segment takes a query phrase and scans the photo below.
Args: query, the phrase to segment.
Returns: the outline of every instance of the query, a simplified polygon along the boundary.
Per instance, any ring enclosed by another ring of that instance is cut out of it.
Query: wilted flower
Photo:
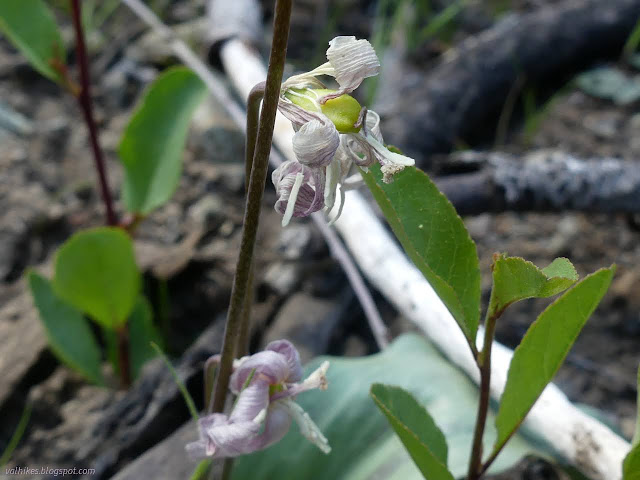
[[[330,212],[334,206],[339,186],[340,202],[338,213],[334,220],[339,217],[343,206],[345,188],[351,188],[358,183],[346,178],[353,164],[365,169],[377,161],[381,164],[384,182],[391,183],[394,174],[415,163],[413,159],[388,150],[384,145],[379,126],[379,115],[363,107],[349,94],[359,86],[365,78],[378,74],[380,64],[373,48],[367,40],[357,40],[352,36],[343,36],[332,39],[327,52],[328,62],[309,72],[290,77],[282,84],[279,109],[292,123],[296,133],[293,139],[293,149],[298,162],[287,162],[274,172],[272,179],[277,191],[278,197],[275,208],[283,217],[283,226],[287,225],[292,217],[302,217],[324,208]],[[340,87],[336,90],[330,90],[317,78],[324,75],[333,76]]]
[[[327,389],[326,372],[330,364],[326,361],[306,379],[302,381],[302,369],[298,352],[292,344],[284,339],[270,343],[265,350],[234,362],[234,372],[231,377],[229,386],[231,391],[238,396],[230,416],[218,413],[212,414],[200,419],[198,423],[200,440],[187,444],[186,449],[190,457],[195,459],[233,457],[257,451],[266,448],[282,439],[288,430],[293,420],[297,422],[303,435],[325,453],[330,453],[330,448],[326,439],[308,415],[294,400],[295,396],[310,389]]]

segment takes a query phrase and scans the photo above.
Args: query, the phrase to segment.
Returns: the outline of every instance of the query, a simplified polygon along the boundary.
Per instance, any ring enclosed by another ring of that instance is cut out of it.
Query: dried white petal
[[[299,427],[301,434],[320,449],[323,453],[328,454],[331,450],[328,441],[317,426],[310,417],[302,408],[302,407],[289,398],[279,400],[279,405],[282,405],[287,411],[290,416],[295,420]]]
[[[334,70],[333,75],[341,88],[334,93],[324,97],[320,100],[323,103],[332,98],[336,98],[343,94],[351,92],[357,88],[365,78],[377,75],[380,67],[380,63],[375,51],[369,42],[363,39],[358,40],[353,36],[338,36],[331,40],[326,54],[329,61]]]
[[[287,206],[284,215],[282,219],[282,226],[285,227],[288,225],[294,213],[295,206],[302,182],[304,177],[302,173],[297,173],[293,186],[290,193]]]

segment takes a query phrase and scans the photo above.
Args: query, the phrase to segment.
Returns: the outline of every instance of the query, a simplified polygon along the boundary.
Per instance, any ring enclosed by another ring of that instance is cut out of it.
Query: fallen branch
[[[373,105],[383,117],[383,132],[392,143],[400,145],[413,157],[424,162],[429,154],[450,152],[459,141],[469,144],[495,133],[495,124],[514,85],[523,77],[528,85],[559,87],[570,76],[599,59],[617,57],[640,16],[640,0],[566,0],[560,3],[554,2],[531,13],[508,15],[493,27],[465,41],[426,76],[408,73],[400,66],[379,85],[379,91],[391,90],[394,104]],[[403,93],[393,96],[394,91]],[[384,94],[379,98],[384,103]]]
[[[349,191],[343,213],[336,225],[361,269],[372,284],[407,318],[414,322],[450,360],[461,368],[477,383],[479,375],[465,339],[452,316],[419,271],[412,265],[361,195],[355,191]],[[532,435],[544,441],[559,455],[595,480],[621,480],[621,462],[630,447],[627,442],[601,423],[576,408],[556,386],[551,384],[546,389],[524,423],[524,428]],[[226,71],[241,97],[246,98],[251,86],[262,80],[265,75],[264,66],[257,68],[263,61],[242,40],[233,38],[221,44],[220,55]],[[504,388],[509,364],[513,352],[495,341],[492,368],[491,395],[497,401]],[[287,158],[295,159],[291,146],[293,131],[285,119],[279,115],[274,142]]]
[[[521,211],[556,212],[569,210],[606,213],[640,213],[640,172],[635,163],[611,158],[582,160],[560,151],[543,150],[526,155],[522,160],[506,154],[466,152],[462,154],[468,161],[470,155],[483,166],[477,172],[444,176],[434,179],[440,189],[452,202],[460,214],[464,215],[488,212]]]

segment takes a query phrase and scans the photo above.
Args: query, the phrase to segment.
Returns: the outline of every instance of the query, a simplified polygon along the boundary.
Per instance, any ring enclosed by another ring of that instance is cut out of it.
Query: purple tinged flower
[[[217,413],[201,418],[198,423],[199,429],[199,440],[188,444],[186,449],[190,457],[196,459],[233,457],[254,452],[266,448],[282,439],[290,427],[293,419],[297,422],[303,435],[325,453],[330,453],[330,448],[326,439],[315,424],[299,405],[294,402],[295,395],[311,389],[327,389],[326,372],[329,365],[326,361],[302,383],[302,369],[298,353],[294,346],[285,339],[268,344],[265,350],[234,362],[234,372],[230,380],[230,389],[238,395],[235,406],[229,416]]]
[[[272,181],[275,187],[278,198],[275,205],[275,210],[283,216],[282,225],[287,226],[292,217],[304,217],[323,208],[324,204],[324,190],[325,174],[322,169],[314,169],[303,165],[296,161],[288,161],[279,166],[272,174]]]
[[[336,115],[335,109],[346,118],[353,116],[353,102],[359,108],[357,101],[347,102],[350,107],[339,108],[333,105],[331,116],[323,109],[326,102],[352,92],[367,78],[378,74],[380,64],[374,49],[368,41],[349,36],[339,36],[330,41],[327,56],[328,62],[311,71],[290,77],[282,84],[279,105],[280,112],[292,122],[295,132],[292,145],[297,161],[288,161],[274,171],[272,178],[278,197],[275,208],[283,217],[282,225],[287,226],[292,217],[304,217],[324,208],[327,213],[333,212],[335,204],[339,202],[338,212],[329,223],[335,222],[341,214],[345,198],[345,190],[358,187],[363,182],[358,173],[349,177],[349,173],[354,165],[365,170],[376,162],[380,163],[384,182],[391,183],[394,175],[406,167],[416,163],[413,159],[391,151],[385,147],[380,129],[380,117],[374,112],[362,107],[352,129],[344,127],[345,120]],[[339,86],[338,90],[327,90],[317,77],[324,75],[335,77]]]

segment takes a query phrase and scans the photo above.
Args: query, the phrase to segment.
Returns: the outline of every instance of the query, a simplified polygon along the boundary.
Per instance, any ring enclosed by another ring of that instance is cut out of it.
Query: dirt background
[[[26,399],[35,405],[30,424],[12,460],[16,464],[48,464],[69,458],[75,444],[69,440],[125,393],[99,390],[86,384],[58,364],[48,351],[23,279],[29,267],[49,272],[54,250],[76,230],[102,224],[103,215],[84,126],[75,101],[39,75],[2,39],[0,50],[0,357],[0,452],[13,432]],[[226,312],[239,238],[243,199],[243,136],[214,102],[209,102],[198,113],[188,140],[183,177],[174,198],[143,222],[137,235],[138,258],[146,270],[145,289],[167,340],[169,354],[178,359],[202,330]],[[489,266],[493,252],[508,252],[543,266],[559,255],[570,258],[581,275],[615,262],[619,266],[611,290],[584,330],[555,380],[571,400],[602,410],[604,416],[629,439],[635,424],[636,372],[640,359],[639,233],[635,219],[631,216],[578,213],[506,213],[477,215],[463,219],[478,246],[483,276],[483,300],[488,301],[490,283]],[[360,355],[377,351],[360,308],[339,266],[330,257],[320,234],[309,221],[299,221],[283,232],[272,207],[275,196],[269,185],[265,198],[257,270],[258,286],[252,347],[286,335],[301,346],[305,359],[320,353]],[[522,118],[515,118],[504,138],[489,137],[471,147],[521,154],[538,149],[559,150],[582,157],[618,157],[637,162],[640,147],[640,120],[636,103],[625,107],[591,97],[569,84],[546,106],[535,129],[524,132]],[[122,6],[90,36],[95,104],[112,187],[117,197],[122,175],[116,152],[121,133],[141,92],[160,70],[176,60],[144,37],[145,28]],[[291,70],[310,67],[322,59],[327,40],[340,33],[368,37],[379,34],[396,10],[379,8],[379,2],[360,0],[301,0],[296,2],[290,44]],[[502,15],[534,11],[555,1],[472,1],[442,33],[406,49],[402,63],[427,75],[453,45],[490,27]],[[498,340],[513,348],[546,302],[527,300],[509,309],[498,326]],[[204,0],[155,2],[167,24],[178,24],[203,18]],[[545,462],[528,459],[503,478],[542,479],[567,478]],[[380,311],[396,335],[408,327],[377,293]],[[137,455],[153,444],[148,440],[131,449],[129,456]],[[185,412],[177,407],[173,425],[187,419]],[[273,2],[264,0],[265,22],[269,20]],[[66,39],[72,39],[72,31],[60,13]],[[194,43],[201,54],[207,54],[205,40]],[[450,158],[443,154],[432,161],[440,166]],[[445,8],[444,2],[432,2],[435,13]],[[173,427],[167,426],[159,435],[168,435]]]

